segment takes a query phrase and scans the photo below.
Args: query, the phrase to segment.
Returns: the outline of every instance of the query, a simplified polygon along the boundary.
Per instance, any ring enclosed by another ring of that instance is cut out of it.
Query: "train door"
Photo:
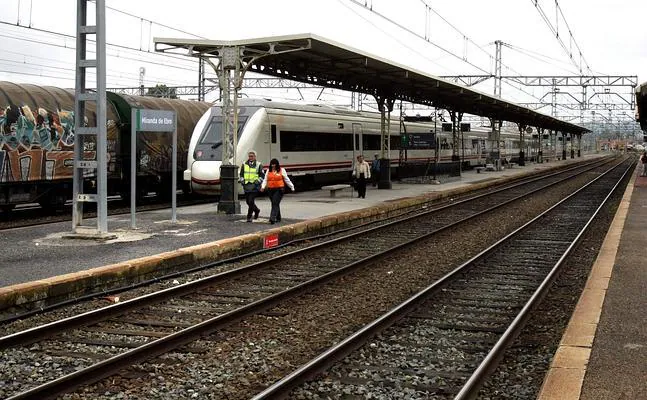
[[[363,136],[362,125],[357,123],[352,123],[353,139],[353,155],[352,163],[353,165],[358,155],[363,155]]]
[[[269,147],[269,153],[267,159],[262,161],[269,165],[270,159],[274,158],[278,159],[280,152],[280,145],[278,141],[278,137],[279,135],[277,129],[277,125],[274,123],[270,123],[270,131],[269,144],[268,149]]]

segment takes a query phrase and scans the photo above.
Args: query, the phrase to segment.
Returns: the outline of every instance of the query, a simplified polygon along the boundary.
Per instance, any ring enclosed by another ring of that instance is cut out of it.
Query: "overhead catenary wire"
[[[369,8],[356,0],[346,0],[369,11],[384,20],[414,36],[424,41],[441,50],[445,53],[455,58],[472,66],[485,74],[492,75],[491,72],[473,63],[435,43],[433,41],[429,40],[407,27],[382,14],[371,8]],[[390,35],[395,40],[413,52],[441,67],[441,68],[445,68],[418,50],[413,48],[408,44]],[[539,97],[510,82],[504,80],[503,83],[512,88],[526,95],[539,100]],[[386,32],[375,24],[359,14],[345,4],[342,0],[337,1],[368,23],[388,35]],[[478,46],[482,51],[491,56],[491,55],[480,46]],[[460,30],[456,30],[462,35],[466,37]],[[504,66],[508,69],[512,70],[510,67]],[[469,39],[472,43],[476,43],[470,39]]]
[[[425,0],[419,0],[424,6],[440,18],[444,22],[462,36],[469,42],[473,44],[484,53],[490,57],[494,58],[495,57],[480,45],[473,40],[466,34],[449,21],[436,10]]]
[[[580,57],[580,62],[579,66],[573,57],[572,50],[569,50],[559,35],[558,22],[558,15],[556,15],[556,25],[554,26],[545,12],[539,3],[539,0],[530,0],[537,10],[542,18],[549,28],[571,61],[582,75],[582,62],[584,62],[587,71],[590,73],[592,72],[591,68],[585,58],[580,47],[577,43],[571,29],[559,4],[559,0],[555,0],[556,14],[559,13],[562,17],[568,31],[570,38],[575,45]]]
[[[195,68],[190,65],[196,63],[194,59],[178,58],[177,60],[184,63],[184,65],[170,62],[164,62],[162,54],[158,53],[150,53],[150,55],[155,55],[160,57],[160,61],[156,61],[139,57],[129,57],[127,52],[138,52],[138,50],[128,49],[122,49],[127,51],[109,49],[108,54],[112,57],[139,63],[144,62],[148,64],[157,65],[167,68],[172,68],[189,72],[195,72]],[[11,35],[0,34],[0,37],[21,41],[54,47],[74,51],[75,46],[64,43],[54,43],[50,41],[46,41],[41,39],[31,38],[25,34],[18,37]],[[46,76],[48,77],[61,78],[67,80],[74,80],[74,69],[69,68],[71,77],[64,77]],[[132,82],[138,82],[138,75],[133,75]],[[17,53],[23,57],[36,57],[22,53]],[[88,55],[94,54],[94,49],[88,49]],[[185,85],[187,81],[171,80]],[[38,33],[44,33],[49,36],[50,32],[39,30]],[[31,76],[45,76],[46,74],[28,74]],[[208,73],[206,77],[215,77],[214,73]],[[159,79],[161,81],[170,81],[167,77]],[[60,35],[55,32],[51,32],[55,37]],[[18,27],[18,29],[35,29],[31,28]],[[52,66],[41,66],[47,68]],[[4,51],[8,53],[12,51]],[[0,22],[1,25],[5,22]],[[126,84],[127,86],[133,84]],[[128,74],[126,71],[124,74]]]
[[[7,25],[21,29],[40,33],[44,33],[52,36],[72,41],[70,45],[66,44],[62,45],[58,43],[45,42],[23,36],[17,37],[0,33],[0,36],[11,39],[52,46],[71,50],[75,50],[75,44],[76,36],[48,30],[31,27],[19,26],[17,27],[14,25],[5,21],[0,21],[0,25]],[[133,52],[135,54],[145,53],[147,57],[154,56],[167,59],[172,59],[180,62],[184,64],[184,68],[188,70],[187,64],[196,64],[197,60],[190,58],[174,55],[170,55],[166,53],[152,52],[141,50],[127,46],[111,43],[107,43],[108,48],[116,49]],[[171,64],[167,62],[157,64],[164,66],[177,67],[178,64]],[[130,59],[140,62],[155,63],[143,58],[137,59]],[[88,43],[94,43],[94,40],[89,40]],[[92,49],[88,49],[88,52],[92,52]]]
[[[26,66],[32,69],[48,69],[70,73],[66,78],[68,80],[74,80],[75,69],[71,67],[63,67],[38,63],[22,61],[12,60],[0,58],[0,63],[12,65]],[[118,74],[112,73],[107,74],[108,77],[123,79],[127,79],[133,82],[137,82],[139,78],[138,74],[123,72]],[[161,78],[149,77],[144,81],[149,83],[154,84],[164,81],[165,84],[174,83],[178,85],[182,85],[186,82],[165,78]],[[88,71],[89,76],[95,75],[95,71]]]
[[[470,65],[480,71],[489,74],[490,72],[475,64],[465,60],[460,56],[424,37],[407,27],[386,16],[385,15],[365,6],[357,0],[346,0],[369,11],[375,15],[383,19],[414,36],[428,43],[447,54]],[[406,48],[444,69],[445,67],[437,63],[433,60],[412,47],[408,44],[398,39],[391,37]],[[337,0],[341,5],[350,10],[356,15],[368,23],[384,33],[384,31],[371,21],[360,15],[353,9],[347,6],[344,0]]]
[[[557,68],[561,69],[567,72],[577,74],[577,71],[573,71],[570,63],[566,63],[562,60],[539,53],[532,50],[526,49],[519,46],[514,45],[507,43],[503,43],[504,46],[510,49],[526,56],[533,59],[553,66]],[[567,64],[569,67],[562,66],[558,64]]]

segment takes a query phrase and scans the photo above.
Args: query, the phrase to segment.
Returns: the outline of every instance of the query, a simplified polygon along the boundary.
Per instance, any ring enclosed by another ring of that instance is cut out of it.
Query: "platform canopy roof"
[[[240,47],[242,62],[252,62],[249,71],[311,84],[326,87],[371,94],[384,98],[399,100],[508,121],[530,126],[577,134],[586,133],[588,129],[454,83],[449,82],[440,78],[361,51],[313,34],[296,34],[292,35],[240,40],[207,40],[164,38],[154,38],[157,51],[181,53],[193,56],[222,57],[224,47]]]

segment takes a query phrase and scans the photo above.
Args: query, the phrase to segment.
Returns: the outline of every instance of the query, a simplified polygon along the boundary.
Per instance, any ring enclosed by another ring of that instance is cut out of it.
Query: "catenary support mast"
[[[106,57],[106,43],[105,0],[95,0],[96,18],[95,25],[88,25],[88,0],[77,0],[77,34],[76,57],[75,111],[74,126],[75,130],[73,188],[73,211],[72,226],[73,234],[96,236],[102,237],[108,233],[107,221],[107,140]],[[97,223],[96,230],[82,230],[83,216],[83,206],[85,202],[97,203]],[[86,126],[86,102],[94,102],[96,106],[96,126]],[[96,177],[96,193],[85,192],[89,185],[84,183],[86,169],[95,172],[91,174]],[[96,69],[96,90],[92,91],[86,87],[86,79],[90,69]],[[96,59],[87,59],[87,45],[90,35],[95,35],[95,47]],[[89,156],[96,153],[96,160]]]

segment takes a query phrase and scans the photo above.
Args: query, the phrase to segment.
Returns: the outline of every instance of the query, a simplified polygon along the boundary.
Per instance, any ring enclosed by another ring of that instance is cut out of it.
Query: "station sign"
[[[137,131],[156,132],[173,132],[176,126],[175,121],[176,115],[174,111],[139,109],[137,111],[137,123],[136,127]]]
[[[177,117],[175,111],[161,110],[141,109],[131,108],[130,167],[130,176],[131,220],[130,229],[136,229],[136,197],[137,189],[136,185],[137,181],[137,142],[138,132],[164,133],[169,133],[172,135],[171,156],[171,171],[177,171]],[[171,177],[171,222],[176,223],[177,174],[172,172]]]
[[[416,133],[406,135],[405,145],[404,148],[417,149],[436,149],[436,135],[433,133]]]

